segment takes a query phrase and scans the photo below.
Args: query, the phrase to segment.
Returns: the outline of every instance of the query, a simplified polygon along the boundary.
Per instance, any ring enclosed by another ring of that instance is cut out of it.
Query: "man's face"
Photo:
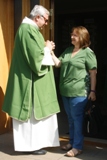
[[[38,27],[42,29],[44,26],[48,24],[48,20],[49,16],[46,14],[45,14],[41,16],[38,16],[37,20],[36,18],[36,23],[38,26]]]

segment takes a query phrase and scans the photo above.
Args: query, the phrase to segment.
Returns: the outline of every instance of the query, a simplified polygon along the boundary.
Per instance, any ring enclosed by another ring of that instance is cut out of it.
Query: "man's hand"
[[[49,48],[51,52],[54,48],[55,50],[55,43],[52,41],[47,40],[45,43],[45,46]]]

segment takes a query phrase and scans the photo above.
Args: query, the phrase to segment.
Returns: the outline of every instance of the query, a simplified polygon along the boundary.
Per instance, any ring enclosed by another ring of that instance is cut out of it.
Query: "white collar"
[[[22,21],[22,23],[25,23],[30,24],[34,26],[39,29],[39,28],[35,22],[29,18],[27,17],[25,17]]]

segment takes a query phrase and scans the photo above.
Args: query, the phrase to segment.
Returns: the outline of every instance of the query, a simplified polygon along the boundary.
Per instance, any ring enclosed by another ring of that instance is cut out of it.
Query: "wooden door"
[[[7,81],[9,69],[12,53],[14,37],[14,7],[14,2],[13,0],[9,0],[3,1],[5,0],[0,0],[0,134],[7,132],[11,127],[11,119],[6,113],[2,112],[2,105],[4,97]]]
[[[46,41],[47,40],[51,40],[51,19],[52,21],[51,16],[51,0],[40,0],[40,5],[44,6],[46,8],[50,11],[50,18],[47,26],[44,27],[42,31],[41,31]]]

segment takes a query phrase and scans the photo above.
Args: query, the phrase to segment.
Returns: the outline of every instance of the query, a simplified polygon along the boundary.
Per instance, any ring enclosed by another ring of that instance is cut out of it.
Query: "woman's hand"
[[[55,48],[55,44],[52,40],[51,42],[53,49],[52,50],[56,49]]]
[[[95,101],[96,100],[96,96],[95,92],[90,92],[90,95],[89,93],[88,99],[92,99],[90,100]]]

